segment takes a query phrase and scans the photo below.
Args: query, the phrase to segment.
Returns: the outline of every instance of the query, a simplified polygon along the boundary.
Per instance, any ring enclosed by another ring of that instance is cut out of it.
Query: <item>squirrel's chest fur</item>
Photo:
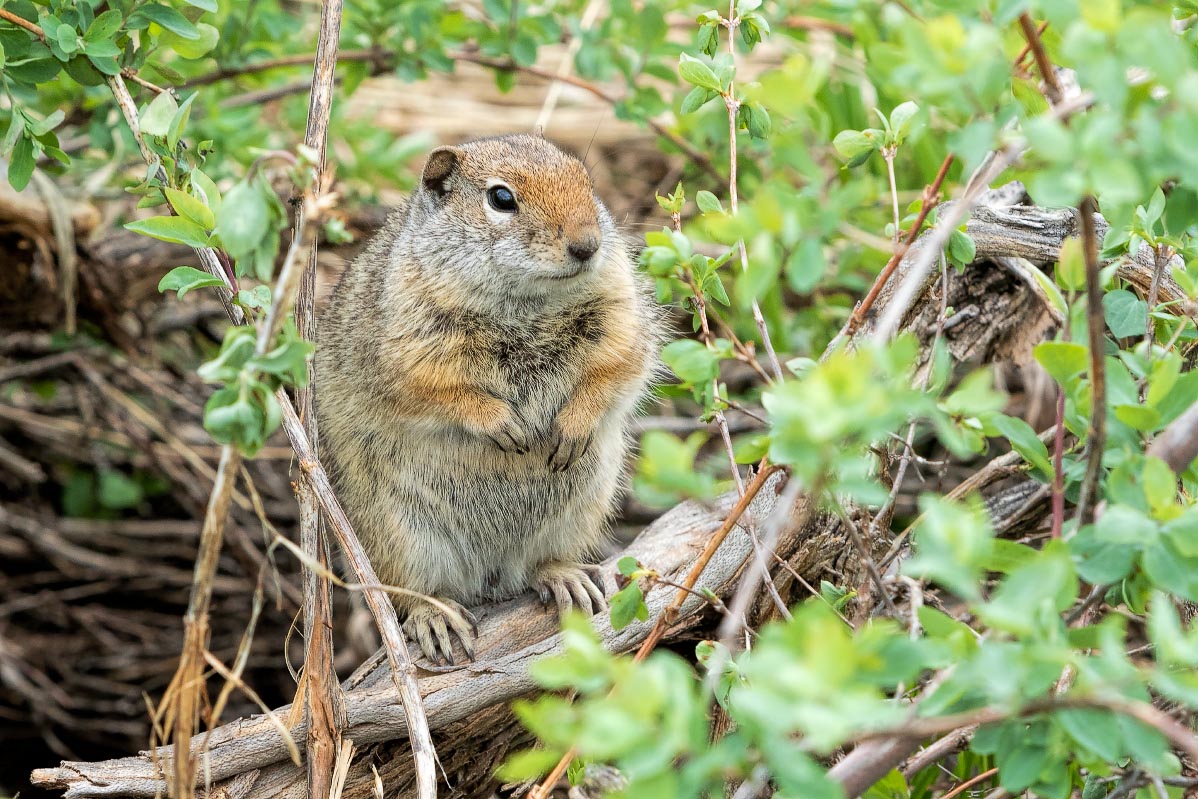
[[[539,427],[540,421],[548,422],[575,389],[590,350],[598,345],[609,310],[607,301],[593,300],[542,315],[530,307],[522,317],[517,313],[506,319],[489,318],[475,312],[433,312],[429,330],[421,332],[445,337],[455,344],[493,384],[495,391],[518,408],[525,420]]]

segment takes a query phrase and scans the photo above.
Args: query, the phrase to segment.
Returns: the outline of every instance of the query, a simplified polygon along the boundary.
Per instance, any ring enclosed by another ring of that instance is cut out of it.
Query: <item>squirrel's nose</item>
[[[599,239],[595,236],[589,235],[585,237],[570,243],[567,248],[570,255],[580,261],[587,261],[599,250]]]

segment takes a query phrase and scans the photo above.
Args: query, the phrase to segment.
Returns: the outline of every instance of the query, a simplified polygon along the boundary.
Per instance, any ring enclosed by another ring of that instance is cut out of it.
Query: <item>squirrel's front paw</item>
[[[592,444],[592,436],[589,435],[583,438],[571,438],[564,435],[559,427],[555,427],[549,446],[549,453],[546,463],[553,472],[563,472],[584,456]]]
[[[474,642],[477,637],[477,622],[473,614],[457,602],[443,597],[434,597],[438,602],[447,607],[449,611],[427,602],[421,602],[410,610],[403,625],[404,634],[417,642],[426,658],[436,664],[456,665],[451,634],[457,638],[468,661],[474,660]]]
[[[532,583],[543,603],[554,602],[560,614],[566,614],[572,607],[576,607],[590,616],[606,607],[606,600],[602,589],[598,566],[581,566],[576,563],[560,562],[543,563],[537,570],[533,577]]]
[[[529,435],[518,418],[512,418],[501,425],[497,430],[486,435],[501,451],[517,454],[526,454],[529,450]]]

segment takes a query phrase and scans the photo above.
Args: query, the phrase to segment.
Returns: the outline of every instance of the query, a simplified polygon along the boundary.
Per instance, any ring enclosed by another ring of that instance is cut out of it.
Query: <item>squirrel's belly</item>
[[[526,587],[526,576],[539,563],[550,559],[581,560],[603,541],[626,447],[621,431],[614,429],[597,434],[588,452],[565,470],[554,474],[548,466],[548,444],[544,444],[523,455],[503,453],[488,442],[453,441],[450,436],[412,434],[391,451],[398,456],[389,463],[388,486],[378,486],[377,498],[391,506],[378,509],[401,520],[404,542],[377,542],[392,557],[423,564],[421,576],[432,580],[426,588],[468,603],[506,591],[496,591],[497,585]],[[445,564],[438,575],[430,574],[427,563]]]

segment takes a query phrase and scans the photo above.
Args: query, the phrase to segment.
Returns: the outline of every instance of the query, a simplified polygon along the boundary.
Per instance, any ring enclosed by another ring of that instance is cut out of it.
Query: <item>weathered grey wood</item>
[[[530,595],[483,608],[478,613],[480,631],[477,661],[462,667],[427,671],[418,682],[432,730],[441,730],[479,711],[531,692],[534,687],[527,673],[530,661],[561,650],[556,613],[542,607]],[[719,527],[734,501],[727,495],[708,508],[690,501],[674,508],[644,532],[626,552],[672,576],[683,575],[709,536]],[[66,789],[66,797],[123,796],[153,796],[163,789],[158,768],[169,768],[170,749],[159,749],[157,767],[150,753],[100,764],[68,763],[34,772],[33,780],[38,785]],[[287,750],[274,725],[263,716],[234,721],[215,730],[207,742],[206,766],[200,769],[216,782],[287,759]],[[387,669],[381,665],[345,694],[346,736],[359,745],[406,737],[405,716],[386,677]],[[742,528],[734,529],[706,569],[703,582],[714,590],[727,591],[748,556],[752,544]],[[604,615],[594,617],[594,627],[610,651],[628,652],[640,645],[651,627],[637,622],[621,631],[614,631]],[[749,510],[755,518],[763,518],[774,507],[778,477],[765,486]],[[652,619],[674,598],[672,589],[658,589],[646,597]],[[614,590],[615,558],[603,564],[608,592]],[[683,620],[701,610],[699,599],[693,598],[682,607]],[[301,741],[306,729],[302,721],[289,729],[293,738]],[[289,705],[274,712],[285,724],[292,709]],[[202,735],[193,739],[193,751],[199,752],[204,744]],[[254,786],[255,795],[262,787],[260,779]]]
[[[466,667],[422,673],[419,684],[438,752],[451,780],[442,797],[489,797],[493,767],[527,739],[507,708],[510,700],[533,692],[527,664],[561,648],[556,618],[527,597],[480,609],[479,659]],[[1077,234],[1076,213],[1010,205],[1024,196],[1015,183],[992,197],[992,205],[975,209],[967,229],[977,244],[978,258],[961,276],[951,272],[947,303],[957,311],[943,330],[946,344],[955,361],[976,363],[1023,357],[1058,321],[1027,275],[1031,264],[1053,263],[1064,239]],[[402,712],[390,690],[387,668],[376,658],[373,666],[345,681],[348,736],[361,748],[342,795],[347,799],[371,797],[374,777],[368,763],[375,763],[389,795],[407,796],[414,783]],[[236,799],[303,796],[304,769],[286,761],[286,750],[275,729],[261,716],[228,723],[214,731],[208,743],[208,772],[216,786],[212,795]],[[733,503],[727,495],[710,507],[684,502],[649,527],[625,552],[676,578],[685,572]],[[850,585],[865,584],[859,556],[836,520],[818,515],[801,528],[785,527],[776,551],[810,585],[828,576]],[[99,763],[67,763],[33,772],[37,786],[66,790],[66,797],[152,796],[163,788],[149,754]],[[731,594],[751,551],[748,536],[737,527],[714,557],[699,583],[725,597]],[[924,362],[937,329],[941,300],[939,280],[929,280],[902,325],[922,342]],[[666,640],[677,642],[713,631],[711,614],[692,597]],[[635,623],[617,634],[601,616],[593,622],[606,647],[615,652],[630,652],[644,639],[650,625]],[[1146,292],[1152,273],[1152,255],[1144,253],[1119,265],[1119,276]],[[794,601],[807,594],[787,570],[778,570],[773,578],[780,595]],[[775,501],[780,480],[774,479],[751,508],[754,519],[765,518]],[[672,590],[657,589],[647,596],[652,620],[672,598]],[[1180,289],[1168,274],[1160,287],[1160,301],[1184,299]],[[868,336],[878,312],[892,295],[885,289],[858,336]],[[1023,522],[1027,501],[1007,505]],[[759,620],[773,611],[766,600],[753,611]],[[603,566],[610,592],[615,556]],[[298,741],[305,732],[301,722],[290,731]],[[882,553],[889,541],[870,542]],[[291,707],[275,711],[286,722]],[[898,284],[902,265],[891,285]]]

